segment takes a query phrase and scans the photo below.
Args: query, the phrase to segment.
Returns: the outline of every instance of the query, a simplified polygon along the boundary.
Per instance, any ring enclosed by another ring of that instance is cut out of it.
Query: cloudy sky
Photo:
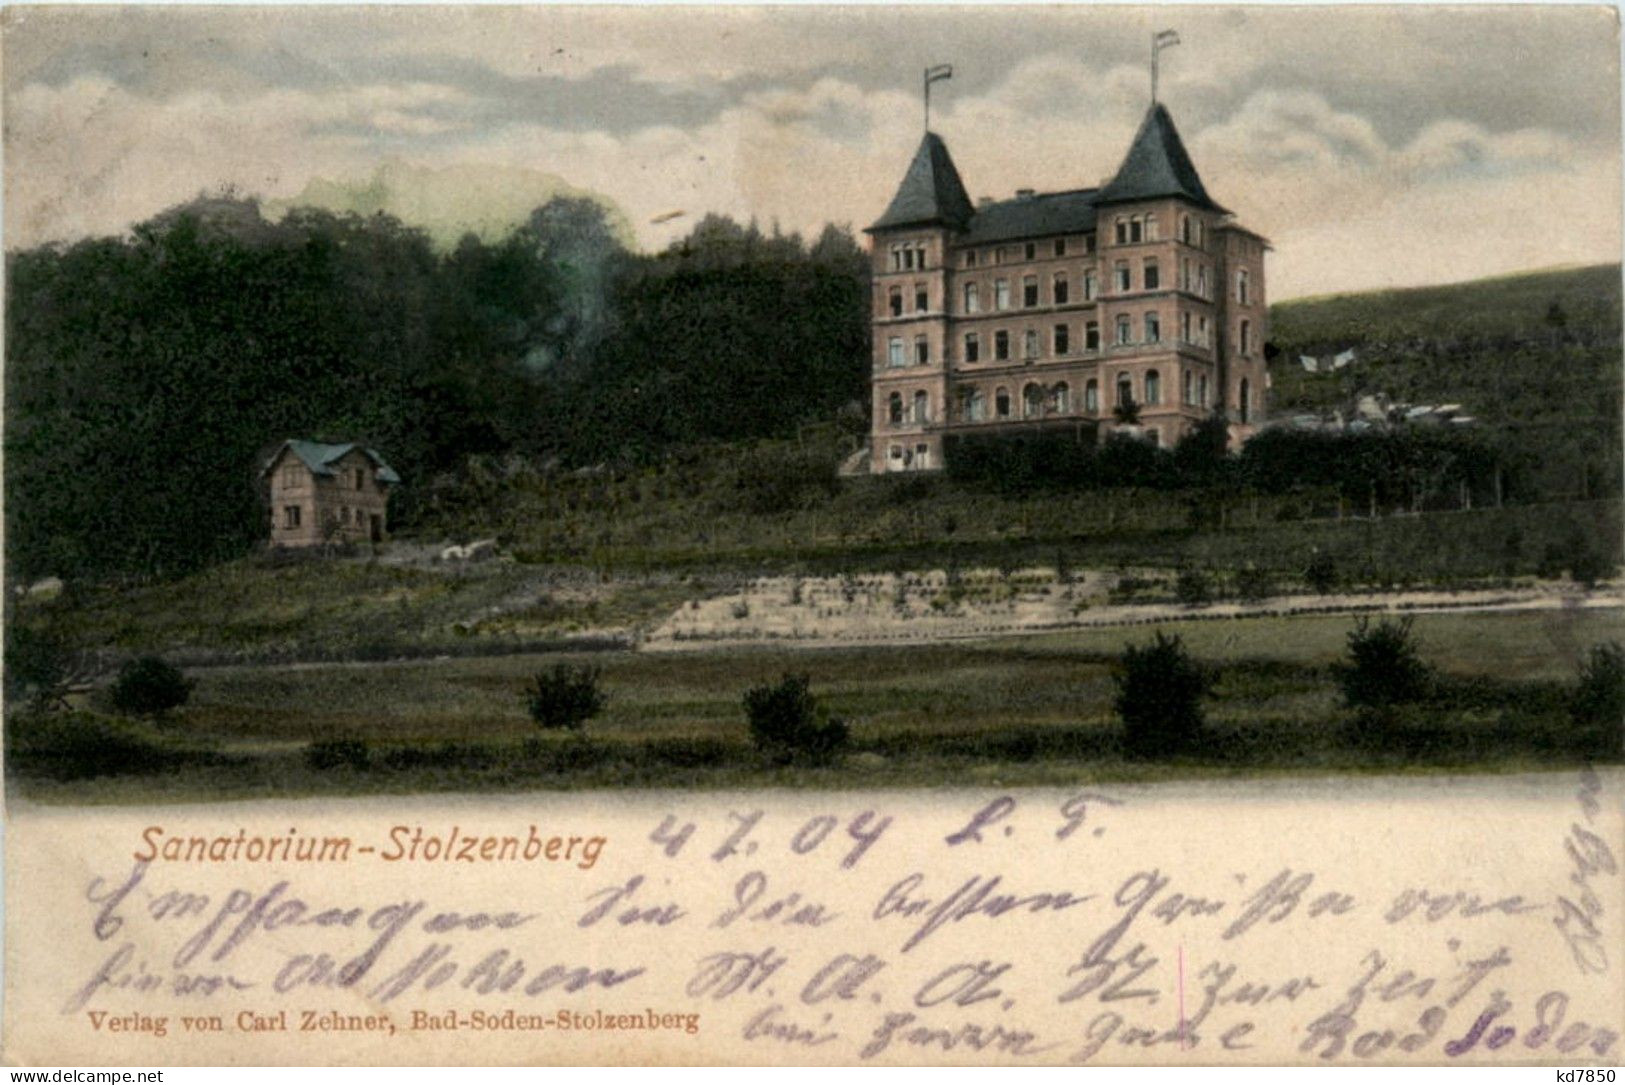
[[[861,228],[882,211],[920,138],[919,72],[930,63],[953,63],[955,78],[935,90],[933,128],[945,137],[973,196],[1095,185],[1115,169],[1147,104],[1147,41],[1152,30],[1177,27],[1184,43],[1164,54],[1163,95],[1212,194],[1276,245],[1269,273],[1274,297],[1465,278],[1564,263],[1620,259],[1619,31],[1612,8],[909,7],[856,8],[8,8],[4,10],[5,222],[7,248],[120,231],[168,206],[224,185],[273,201],[387,177],[402,208],[477,222],[558,184],[599,193],[623,209],[644,248],[660,248],[709,210],[806,231],[832,220]]]

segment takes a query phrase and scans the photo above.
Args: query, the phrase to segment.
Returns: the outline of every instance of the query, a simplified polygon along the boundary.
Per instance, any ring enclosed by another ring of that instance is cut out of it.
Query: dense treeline
[[[669,253],[641,258],[624,250],[591,200],[555,199],[506,239],[489,245],[470,236],[450,253],[436,253],[422,233],[391,219],[302,210],[270,224],[250,201],[200,199],[139,226],[128,236],[8,254],[6,489],[9,568],[16,575],[172,574],[243,552],[266,534],[258,470],[266,449],[287,436],[363,441],[379,448],[407,481],[391,509],[398,523],[410,520],[416,484],[474,455],[518,454],[570,464],[650,459],[676,443],[778,436],[861,395],[865,373],[865,262],[850,235],[830,228],[812,246],[711,217]]]

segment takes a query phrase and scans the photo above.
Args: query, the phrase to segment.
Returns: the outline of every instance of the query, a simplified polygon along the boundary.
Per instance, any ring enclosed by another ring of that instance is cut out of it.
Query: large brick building
[[[1064,428],[1087,440],[1120,428],[1113,409],[1128,400],[1139,406],[1139,432],[1145,439],[1169,445],[1217,409],[1226,413],[1235,443],[1250,436],[1266,410],[1264,238],[1240,226],[1207,194],[1165,107],[1153,103],[1116,175],[1104,187],[1048,193],[1019,190],[1014,199],[972,203],[942,139],[927,132],[897,192],[881,218],[870,227],[874,275],[871,471],[940,469],[946,435]]]

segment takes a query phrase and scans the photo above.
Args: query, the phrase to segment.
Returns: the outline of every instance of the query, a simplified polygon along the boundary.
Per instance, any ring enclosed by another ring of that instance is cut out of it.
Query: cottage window
[[[1009,359],[1009,336],[1007,331],[999,330],[994,333],[994,358],[1001,361]]]
[[[1037,306],[1039,302],[1038,280],[1036,275],[1029,275],[1023,277],[1023,304],[1025,308],[1031,308]]]
[[[284,516],[283,525],[284,529],[298,529],[301,525],[301,507],[296,505],[288,505],[283,508]]]
[[[1067,324],[1056,324],[1053,329],[1053,353],[1057,356],[1066,355],[1070,351],[1069,328]]]
[[[1058,273],[1053,277],[1052,286],[1053,305],[1063,305],[1067,303],[1069,293],[1067,276],[1063,273]]]
[[[979,333],[972,332],[964,335],[964,361],[968,363],[979,362],[980,356]]]
[[[896,286],[889,288],[888,297],[890,315],[894,317],[902,315],[903,309],[903,302],[901,288]]]
[[[1010,306],[1010,289],[1008,280],[1000,279],[995,282],[995,308],[1000,311],[1008,310]]]
[[[1146,372],[1144,379],[1145,399],[1147,404],[1155,405],[1160,403],[1160,375],[1158,370],[1153,369]]]

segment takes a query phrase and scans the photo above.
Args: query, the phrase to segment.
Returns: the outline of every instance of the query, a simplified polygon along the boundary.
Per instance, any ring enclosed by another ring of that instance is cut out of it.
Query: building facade
[[[1267,387],[1263,348],[1266,338],[1265,239],[1240,225],[1208,195],[1164,106],[1152,105],[1115,177],[1102,187],[1043,194],[1021,189],[1012,200],[971,202],[943,140],[928,131],[887,211],[869,229],[873,266],[871,471],[936,470],[944,465],[944,439],[952,435],[1063,429],[1089,440],[1128,426],[1147,440],[1170,445],[1217,410],[1229,420],[1233,446],[1252,434],[1265,415]],[[1116,409],[1131,402],[1138,407],[1138,423]]]
[[[265,464],[262,473],[269,478],[272,546],[295,548],[350,542],[382,542],[387,536],[387,506],[390,489],[401,480],[376,452],[356,444],[327,444],[303,440],[287,440]]]

